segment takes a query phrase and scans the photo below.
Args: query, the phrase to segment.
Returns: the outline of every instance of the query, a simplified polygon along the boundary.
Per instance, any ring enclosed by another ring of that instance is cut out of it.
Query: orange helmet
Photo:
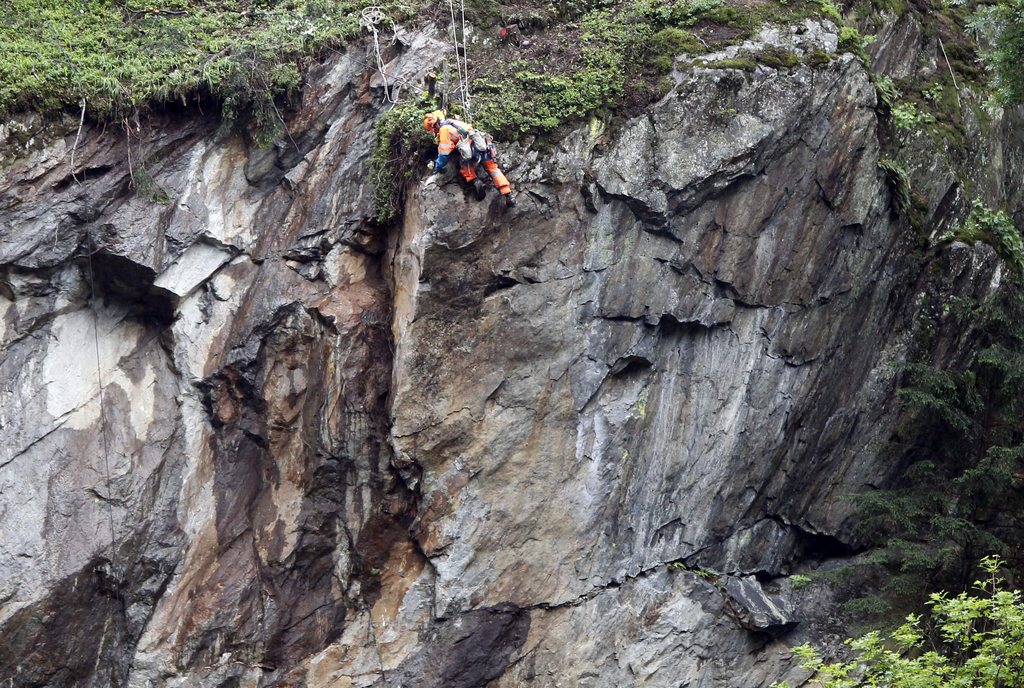
[[[426,131],[433,131],[438,125],[440,121],[444,119],[445,113],[441,110],[438,110],[429,112],[424,115],[424,119],[423,126]]]

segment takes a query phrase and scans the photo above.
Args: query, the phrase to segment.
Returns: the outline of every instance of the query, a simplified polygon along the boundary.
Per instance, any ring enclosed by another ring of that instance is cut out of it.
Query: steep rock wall
[[[7,126],[0,203],[0,321],[3,443],[0,460],[0,678],[18,686],[555,686],[766,686],[791,671],[785,642],[811,636],[830,613],[827,590],[791,595],[785,577],[801,565],[854,552],[844,495],[886,480],[895,362],[904,355],[928,278],[957,293],[984,293],[998,276],[991,253],[959,246],[937,257],[939,277],[921,277],[914,232],[893,212],[880,158],[874,90],[860,61],[843,54],[824,65],[754,71],[695,69],[675,73],[676,87],[645,116],[608,129],[598,122],[579,128],[548,152],[515,145],[501,152],[521,200],[516,210],[471,200],[447,177],[412,182],[400,228],[374,225],[366,167],[382,85],[365,53],[353,49],[314,70],[284,139],[269,149],[255,149],[208,118],[161,114],[114,131],[24,120]],[[442,48],[428,36],[409,34],[397,48],[388,72],[415,84]],[[811,23],[758,38],[802,52],[837,49],[834,27]],[[953,220],[952,180],[923,175],[935,224]],[[989,155],[1009,175],[1022,148],[1010,137]]]

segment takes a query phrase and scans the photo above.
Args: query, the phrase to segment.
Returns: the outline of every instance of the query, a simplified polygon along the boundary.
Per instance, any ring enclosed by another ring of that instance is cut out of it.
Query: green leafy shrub
[[[750,28],[753,24],[754,18],[752,14],[743,11],[733,6],[726,5],[722,5],[704,13],[701,20],[728,27],[738,29]]]
[[[813,581],[811,577],[803,574],[792,574],[788,579],[793,590],[798,590],[803,589],[811,585]]]
[[[829,19],[840,25],[843,23],[843,19],[841,11],[838,5],[832,0],[817,0],[821,11],[824,16]]]
[[[892,108],[902,95],[891,78],[887,76],[881,76],[875,79],[875,86],[879,101],[888,109]]]
[[[648,43],[648,50],[644,52],[642,58],[647,66],[660,73],[666,73],[671,70],[675,56],[682,54],[695,54],[703,51],[702,45],[694,35],[688,31],[675,27],[667,27],[656,32],[652,35]]]
[[[623,90],[623,72],[615,66],[595,67],[579,74],[577,78],[534,72],[522,64],[509,65],[517,70],[511,79],[492,82],[478,81],[474,84],[477,92],[476,123],[487,131],[500,132],[504,137],[515,139],[529,132],[550,132],[563,122],[579,118],[606,103],[612,102]]]
[[[640,0],[634,4],[636,15],[640,18],[654,24],[684,27],[690,27],[724,5],[722,0],[671,0],[667,1],[659,0]]]
[[[424,93],[417,100],[400,104],[382,114],[375,124],[375,140],[369,163],[371,183],[374,189],[374,203],[377,221],[383,223],[394,220],[403,204],[406,184],[420,169],[420,163],[425,162],[434,145],[433,137],[422,128],[423,113],[436,107]]]
[[[936,83],[922,90],[922,97],[931,102],[936,104],[940,102],[945,87],[940,83]]]
[[[866,46],[873,42],[877,37],[873,35],[866,36],[861,34],[860,30],[856,27],[851,25],[843,25],[839,27],[838,44],[839,52],[848,52],[854,54],[867,64],[871,62],[865,50]]]
[[[863,48],[867,45],[868,41],[860,32],[856,27],[848,26],[841,26],[839,32],[839,40],[838,45],[841,50],[848,51],[858,54],[863,54]]]
[[[964,223],[939,238],[940,241],[958,240],[970,243],[982,241],[992,246],[1009,267],[1019,275],[1024,273],[1024,245],[1020,231],[1009,216],[1003,210],[995,211],[979,199],[973,199],[971,205],[969,214]]]
[[[986,576],[974,583],[975,593],[964,592],[952,597],[945,593],[933,593],[928,601],[929,619],[911,613],[902,625],[884,637],[880,631],[873,631],[859,638],[847,642],[854,655],[853,659],[843,662],[826,662],[817,650],[806,644],[792,649],[804,668],[815,673],[805,685],[815,688],[854,688],[872,686],[879,688],[1024,688],[1024,601],[1020,590],[1009,590],[999,572],[1001,562],[995,557],[986,557],[981,564]],[[772,688],[788,688],[788,683],[774,683]]]
[[[898,129],[913,130],[927,124],[936,122],[934,116],[929,113],[919,111],[916,104],[912,102],[903,102],[897,104],[891,108],[892,119],[893,123]]]

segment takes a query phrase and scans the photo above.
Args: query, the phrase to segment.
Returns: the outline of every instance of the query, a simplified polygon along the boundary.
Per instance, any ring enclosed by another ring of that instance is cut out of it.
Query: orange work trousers
[[[502,195],[507,195],[511,193],[511,189],[510,184],[500,168],[493,159],[485,159],[480,163],[490,175],[496,187]],[[473,182],[477,177],[476,168],[476,160],[466,162],[460,166],[460,171],[466,181],[469,183]]]

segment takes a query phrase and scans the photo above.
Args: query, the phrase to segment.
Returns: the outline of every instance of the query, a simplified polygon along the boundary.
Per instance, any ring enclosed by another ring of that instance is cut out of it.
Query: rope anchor
[[[394,26],[383,9],[378,6],[369,6],[362,10],[359,24],[367,29],[371,29],[377,25],[385,22],[390,23]]]

